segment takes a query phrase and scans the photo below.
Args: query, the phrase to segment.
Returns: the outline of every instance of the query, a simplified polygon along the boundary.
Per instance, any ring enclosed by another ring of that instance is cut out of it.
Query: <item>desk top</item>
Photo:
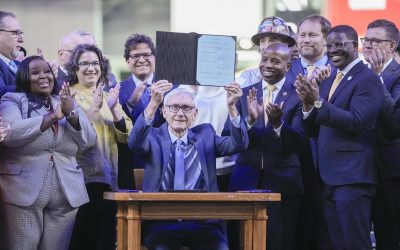
[[[104,192],[104,198],[109,200],[122,201],[227,201],[254,202],[281,201],[281,193],[246,193],[224,192],[219,192],[211,193],[213,192],[201,193],[185,193],[163,192],[137,192],[133,193],[125,192]]]

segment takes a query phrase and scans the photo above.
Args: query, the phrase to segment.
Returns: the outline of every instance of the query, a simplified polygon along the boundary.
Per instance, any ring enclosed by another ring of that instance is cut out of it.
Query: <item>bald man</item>
[[[301,104],[293,86],[293,82],[285,77],[290,67],[290,48],[282,43],[272,43],[261,51],[261,61],[259,67],[263,80],[243,89],[243,95],[239,102],[242,117],[246,121],[250,140],[248,150],[238,156],[230,187],[231,190],[257,189],[265,189],[282,194],[282,201],[278,203],[268,203],[269,218],[268,222],[267,249],[301,249],[304,240],[301,219],[300,206],[304,195],[304,191],[301,170],[300,157],[305,144],[305,137],[302,119]]]
[[[83,44],[90,44],[97,45],[94,37],[91,33],[84,31],[74,31],[65,35],[61,38],[58,53],[58,64],[59,62],[57,81],[60,85],[67,80],[67,71],[65,67],[69,61],[73,51],[78,45]]]

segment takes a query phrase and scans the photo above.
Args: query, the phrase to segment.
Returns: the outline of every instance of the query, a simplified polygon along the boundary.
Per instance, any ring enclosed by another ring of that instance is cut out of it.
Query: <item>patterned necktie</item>
[[[341,71],[338,71],[336,76],[331,87],[329,93],[328,100],[328,102],[335,91],[338,86],[344,75]]]
[[[266,84],[265,88],[264,86],[264,90],[266,93],[266,97],[264,101],[264,116],[265,126],[267,125],[268,121],[268,117],[265,111],[266,111],[266,106],[267,108],[268,103],[273,103],[273,92],[276,88],[276,86],[271,84]]]
[[[15,73],[17,72],[18,68],[14,61],[12,60],[10,60],[9,65],[10,69]]]
[[[182,140],[178,139],[175,143],[176,144],[175,149],[175,166],[174,185],[174,189],[177,190],[184,190],[185,188],[185,172],[184,153],[185,155],[184,148],[184,144]]]
[[[151,95],[150,96],[150,91],[149,87],[146,87],[143,92],[142,98],[141,98],[143,106],[146,107],[147,107],[147,106],[150,101]],[[147,82],[142,83],[147,86],[148,85]]]
[[[307,73],[307,77],[310,77],[316,68],[316,66],[314,65],[307,65],[306,69]]]

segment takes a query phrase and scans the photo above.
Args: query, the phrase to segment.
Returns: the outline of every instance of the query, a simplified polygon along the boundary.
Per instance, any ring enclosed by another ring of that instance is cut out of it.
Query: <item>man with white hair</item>
[[[134,151],[142,154],[146,163],[143,184],[143,192],[157,192],[171,190],[204,190],[212,192],[218,192],[216,177],[216,157],[230,155],[246,149],[248,142],[247,131],[234,104],[239,100],[242,93],[240,86],[235,83],[227,86],[227,103],[231,124],[231,136],[223,137],[218,136],[211,124],[203,124],[190,128],[198,113],[192,92],[186,89],[180,88],[174,89],[165,96],[162,112],[166,122],[159,128],[153,127],[155,113],[163,100],[163,95],[172,88],[172,84],[165,81],[159,81],[151,86],[151,99],[144,112],[139,116],[129,137],[128,143],[130,148]],[[183,244],[191,249],[209,249],[222,250],[229,249],[227,241],[219,222],[190,221],[184,220],[183,221],[147,222],[143,225],[144,245],[150,249],[179,249]]]

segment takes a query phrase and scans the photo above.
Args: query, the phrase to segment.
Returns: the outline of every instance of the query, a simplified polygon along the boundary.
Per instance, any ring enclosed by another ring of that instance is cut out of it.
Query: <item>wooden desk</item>
[[[280,201],[281,197],[280,193],[141,193],[124,193],[104,192],[104,199],[115,200],[118,204],[117,223],[118,237],[118,250],[141,250],[141,220],[160,220],[183,219],[210,219],[241,220],[242,244],[245,250],[266,250],[266,225],[267,215],[266,202],[271,201]]]

